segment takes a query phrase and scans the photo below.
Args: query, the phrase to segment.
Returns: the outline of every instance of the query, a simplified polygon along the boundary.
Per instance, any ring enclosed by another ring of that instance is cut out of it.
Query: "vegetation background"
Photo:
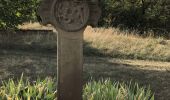
[[[85,79],[89,79],[90,77],[94,77],[94,79],[107,78],[111,78],[111,80],[127,82],[131,80],[137,82],[143,86],[150,85],[152,90],[155,94],[156,99],[161,100],[165,100],[170,97],[170,72],[170,40],[162,38],[161,36],[168,38],[170,37],[170,0],[100,0],[100,5],[102,9],[102,14],[99,25],[99,26],[103,28],[94,28],[88,27],[84,34],[84,44],[85,62],[84,67]],[[46,34],[33,34],[31,35],[26,33],[20,36],[19,31],[14,31],[18,34],[10,34],[10,29],[24,29],[28,31],[27,29],[40,29],[51,30],[52,28],[41,26],[36,23],[30,24],[31,28],[28,28],[28,25],[21,25],[25,22],[37,22],[39,18],[36,13],[39,4],[41,0],[0,0],[0,29],[8,31],[0,31],[4,33],[0,35],[0,68],[1,66],[0,75],[0,80],[5,80],[10,78],[8,77],[19,77],[23,72],[32,79],[37,78],[38,74],[42,77],[51,76],[55,76],[56,74],[56,53],[56,44],[56,40],[55,36]],[[139,35],[146,36],[151,36],[144,38]],[[4,85],[4,89],[10,85]],[[157,38],[153,38],[152,36],[157,36]],[[102,88],[102,85],[101,88],[97,88],[97,91]],[[23,88],[27,87],[27,83]],[[19,24],[22,27],[18,27]],[[8,83],[13,83],[12,81]]]
[[[170,30],[170,1],[168,0],[100,0],[100,5],[102,9],[102,16],[99,24],[103,27],[107,27],[112,26],[122,28],[122,29],[127,28],[131,30],[139,30],[138,34],[143,34],[148,32],[146,31],[154,31],[155,35],[156,33],[160,33],[156,35],[164,36],[168,36],[166,35],[169,34]],[[41,0],[1,0],[0,3],[0,29],[15,28],[18,24],[22,24],[23,22],[32,21],[37,21],[38,17],[37,18],[36,11],[38,6]]]

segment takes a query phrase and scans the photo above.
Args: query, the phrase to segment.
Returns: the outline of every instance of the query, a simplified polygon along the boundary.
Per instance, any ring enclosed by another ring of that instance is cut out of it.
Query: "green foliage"
[[[121,83],[113,83],[109,80],[105,80],[107,81],[102,81],[96,82],[94,81],[87,84],[84,89],[84,93],[83,96],[84,100],[154,100],[154,96],[152,94],[150,89],[140,88],[138,84],[136,82],[135,85],[127,85],[123,83],[119,84]]]
[[[11,79],[7,82],[3,83],[3,85],[4,86],[0,87],[0,100],[54,100],[56,96],[56,93],[55,84],[52,79],[50,79],[48,78],[42,81],[39,80],[39,79],[34,83],[31,84],[29,81],[24,82],[22,76],[21,79],[16,83]]]
[[[101,0],[102,11],[103,13],[100,23],[100,25],[109,26],[126,27],[124,28],[139,29],[140,31],[149,30],[158,30],[165,29],[166,31],[170,31],[169,29],[170,25],[168,24],[170,21],[170,2],[167,0]]]
[[[0,0],[0,29],[15,28],[16,28],[17,25],[27,21],[34,20],[36,19],[36,10],[38,6],[37,6],[39,2],[39,0]]]
[[[93,81],[86,84],[84,88],[83,95],[83,100],[154,100],[154,96],[152,94],[150,89],[140,88],[137,83],[134,85],[127,85],[123,83],[113,83],[109,80],[105,80],[107,81],[99,81],[97,82]],[[43,81],[38,80],[35,82],[31,84],[29,81],[24,82],[22,77],[17,83],[10,79],[9,81],[3,84],[4,85],[0,87],[0,100],[52,100],[56,99],[56,87],[54,81],[54,80],[48,78]]]
[[[143,33],[145,31],[150,30],[159,31],[163,33],[170,32],[170,4],[169,0],[100,0],[100,4],[102,9],[102,15],[100,23],[101,26],[114,26],[124,28],[137,29]],[[12,28],[16,28],[17,25],[27,21],[32,21],[36,20],[36,10],[38,6],[39,2],[39,0],[1,0],[0,3],[0,27],[1,29]]]

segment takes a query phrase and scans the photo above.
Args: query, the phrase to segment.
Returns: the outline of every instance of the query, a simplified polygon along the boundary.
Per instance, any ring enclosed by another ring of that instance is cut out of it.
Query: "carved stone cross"
[[[98,0],[43,0],[39,8],[38,13],[40,16],[42,20],[42,24],[47,25],[45,24],[50,24],[54,26],[58,32],[58,44],[57,42],[58,47],[57,54],[58,54],[57,58],[58,68],[57,66],[58,72],[58,82],[57,86],[58,92],[58,100],[82,100],[82,91],[83,87],[82,85],[83,57],[83,33],[87,25],[96,26],[100,17],[101,11],[99,7],[98,6]]]

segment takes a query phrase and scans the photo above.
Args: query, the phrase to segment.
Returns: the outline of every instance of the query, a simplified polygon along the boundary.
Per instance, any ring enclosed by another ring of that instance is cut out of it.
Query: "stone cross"
[[[82,91],[83,87],[82,82],[83,76],[82,78],[83,64],[83,33],[87,25],[96,26],[100,17],[101,13],[101,11],[99,7],[98,6],[98,0],[43,0],[40,5],[38,12],[38,13],[41,18],[43,26],[44,25],[49,24],[53,25],[58,32],[58,36],[57,43],[58,47],[57,54],[58,59],[57,57],[58,68],[57,66],[58,74],[58,82],[57,86],[58,92],[58,100],[82,100]]]

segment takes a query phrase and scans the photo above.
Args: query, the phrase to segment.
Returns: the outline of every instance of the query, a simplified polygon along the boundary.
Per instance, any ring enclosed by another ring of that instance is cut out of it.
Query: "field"
[[[152,34],[154,34],[153,32],[147,33],[149,35],[141,36],[137,35],[138,31],[134,30],[134,31],[125,30],[121,30],[118,28],[91,28],[90,26],[88,27],[87,27],[84,33],[84,36],[85,54],[91,56],[102,56],[127,59],[136,59],[147,60],[166,61],[170,61],[170,40],[165,39],[161,37],[157,37]],[[49,29],[54,29],[51,27],[46,27],[42,26],[37,23],[28,23],[26,24],[21,26],[18,28],[25,29]],[[169,38],[170,38],[170,37],[166,37]]]
[[[170,96],[170,41],[162,38],[144,37],[146,38],[136,35],[134,30],[134,32],[122,31],[118,29],[110,28],[107,29],[103,28],[93,29],[89,26],[84,33],[85,40],[84,38],[84,82],[86,82],[92,78],[96,80],[103,78],[109,78],[113,81],[128,82],[138,82],[142,86],[150,86],[155,95],[156,100],[167,100]],[[53,77],[57,76],[56,61],[56,48],[57,48],[55,35],[32,34],[33,35],[24,35],[16,37],[4,36],[0,35],[0,40],[1,45],[0,54],[0,80],[8,80],[9,77],[19,78],[23,72],[25,76],[29,77],[33,81],[38,77],[45,78],[46,76]],[[27,29],[31,29],[36,28],[45,29],[43,28],[36,24],[24,26],[21,28]],[[48,30],[49,28],[44,27]]]

